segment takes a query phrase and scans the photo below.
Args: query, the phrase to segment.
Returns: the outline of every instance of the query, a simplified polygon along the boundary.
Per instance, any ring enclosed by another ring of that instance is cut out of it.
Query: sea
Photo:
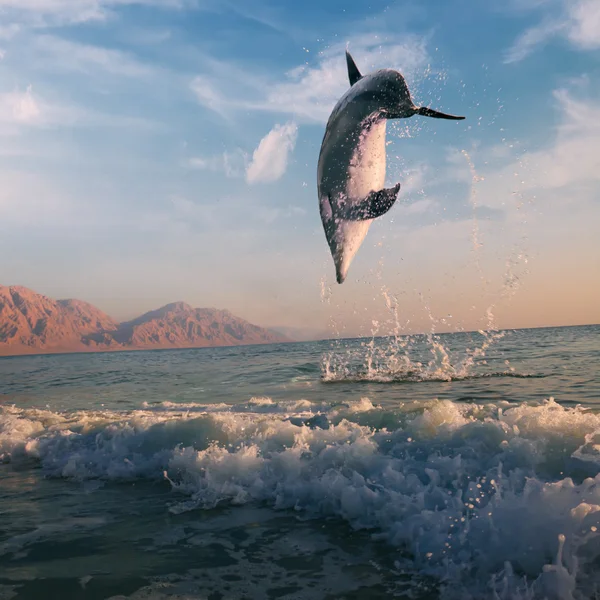
[[[600,326],[573,327],[404,336],[225,348],[13,357],[0,359],[0,599],[10,599],[266,599],[591,599],[600,598]]]

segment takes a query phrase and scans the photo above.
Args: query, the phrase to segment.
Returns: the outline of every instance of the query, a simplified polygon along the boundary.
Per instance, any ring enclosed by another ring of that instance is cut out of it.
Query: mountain
[[[210,308],[193,308],[184,302],[176,302],[145,314],[131,321],[122,324],[114,338],[130,347],[143,348],[156,344],[167,347],[229,346],[243,344],[257,344],[290,341],[287,337],[261,328],[233,315],[229,311]]]
[[[89,303],[78,300],[55,300],[21,286],[0,286],[0,356],[41,353],[182,348],[287,342],[292,341],[287,336],[259,327],[233,315],[229,311],[210,308],[194,308],[182,302],[172,303],[127,322],[119,323]]]

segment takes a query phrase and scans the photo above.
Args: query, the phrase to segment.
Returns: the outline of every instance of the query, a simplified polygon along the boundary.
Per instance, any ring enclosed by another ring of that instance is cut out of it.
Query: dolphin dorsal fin
[[[362,76],[352,57],[346,49],[346,60],[347,64],[349,81],[351,86],[355,84],[359,80],[363,77]]]

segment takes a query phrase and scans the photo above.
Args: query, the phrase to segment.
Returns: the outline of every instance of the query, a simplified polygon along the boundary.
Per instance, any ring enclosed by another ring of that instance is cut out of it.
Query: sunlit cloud
[[[530,8],[540,8],[546,13],[540,23],[524,31],[508,50],[504,61],[508,63],[521,61],[538,48],[557,37],[563,38],[578,50],[594,50],[600,48],[600,3],[596,0],[548,0],[550,1],[536,3]]]
[[[288,166],[289,156],[293,151],[296,142],[298,129],[296,123],[290,122],[283,125],[276,125],[260,142],[253,154],[252,159],[246,171],[246,181],[251,184],[262,182],[266,183],[275,181],[283,176]]]
[[[248,163],[248,157],[246,153],[240,149],[230,152],[226,151],[221,154],[206,157],[198,156],[193,157],[188,160],[188,164],[190,168],[200,170],[205,170],[224,173],[227,178],[235,178],[242,177],[246,170]]]
[[[281,78],[267,81],[262,77],[245,77],[240,79],[237,75],[238,68],[220,63],[209,72],[197,76],[191,83],[191,88],[199,103],[223,116],[230,117],[237,113],[253,111],[290,115],[299,123],[322,123],[326,121],[331,110],[339,98],[349,87],[344,53],[347,43],[337,43],[319,53],[315,61],[294,67],[283,74]],[[349,37],[348,45],[360,67],[365,72],[385,67],[397,68],[409,77],[427,64],[428,58],[425,38],[413,35],[403,36],[403,43],[391,42],[380,34],[374,34]]]
[[[34,96],[32,92],[32,87],[28,86],[25,92],[20,92],[17,91],[8,93],[0,94],[0,122],[8,122],[12,121],[25,124],[35,124],[41,120],[42,112],[39,103]]]
[[[74,42],[50,35],[39,35],[34,38],[33,43],[38,64],[49,65],[53,70],[72,71],[90,75],[100,72],[127,77],[142,77],[157,73],[155,68],[138,60],[126,52],[104,47]]]
[[[159,8],[180,9],[198,4],[193,0],[0,0],[0,7],[8,18],[36,26],[87,23],[85,22],[104,20],[112,16],[117,8],[129,5],[144,5]]]

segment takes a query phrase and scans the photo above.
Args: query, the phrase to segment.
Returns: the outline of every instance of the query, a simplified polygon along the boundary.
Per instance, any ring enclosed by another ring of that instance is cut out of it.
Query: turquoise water
[[[190,350],[0,358],[0,598],[471,598],[594,598],[600,587],[600,326],[577,327]]]

